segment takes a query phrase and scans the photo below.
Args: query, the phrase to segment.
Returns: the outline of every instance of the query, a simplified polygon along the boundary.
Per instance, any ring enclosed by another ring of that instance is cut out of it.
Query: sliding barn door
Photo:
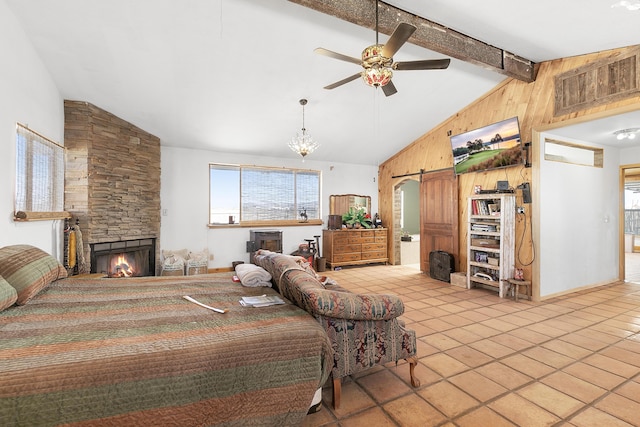
[[[458,192],[457,180],[453,168],[424,174],[421,176],[420,197],[421,201],[420,214],[421,225],[420,230],[420,247],[421,271],[429,274],[429,252],[438,250],[445,251],[454,255],[457,267],[459,266],[458,253],[459,240],[458,233]]]

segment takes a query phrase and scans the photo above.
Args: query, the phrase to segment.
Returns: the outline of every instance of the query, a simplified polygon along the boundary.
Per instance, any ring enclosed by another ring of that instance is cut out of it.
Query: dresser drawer
[[[386,246],[384,243],[367,243],[362,245],[362,252],[380,251],[384,251]]]
[[[335,254],[333,257],[333,261],[331,262],[337,263],[350,262],[355,261],[359,261],[362,259],[360,253],[346,253],[344,254]]]
[[[387,251],[381,250],[381,251],[363,252],[362,255],[362,260],[385,259],[387,259],[386,252]]]
[[[359,253],[360,253],[362,249],[362,245],[358,244],[346,244],[348,245],[335,246],[333,250],[335,254],[354,253],[354,252]]]
[[[345,244],[349,242],[349,237],[348,233],[343,233],[337,232],[333,234],[333,243],[336,244]]]

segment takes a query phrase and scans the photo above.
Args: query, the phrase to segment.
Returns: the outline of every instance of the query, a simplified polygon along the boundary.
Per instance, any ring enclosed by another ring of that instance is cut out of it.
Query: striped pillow
[[[0,275],[0,311],[11,306],[16,302],[17,298],[17,293],[15,289]]]
[[[17,297],[16,304],[21,305],[25,304],[34,296],[53,281],[67,277],[67,273],[65,269],[55,258],[38,248],[28,245],[14,245],[0,248],[0,274],[17,292]]]

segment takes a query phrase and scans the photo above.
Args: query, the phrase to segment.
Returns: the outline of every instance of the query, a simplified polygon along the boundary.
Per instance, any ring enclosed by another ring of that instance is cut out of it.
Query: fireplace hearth
[[[108,277],[119,278],[143,276],[155,276],[155,238],[131,240],[91,244],[91,273],[100,273],[104,274]]]

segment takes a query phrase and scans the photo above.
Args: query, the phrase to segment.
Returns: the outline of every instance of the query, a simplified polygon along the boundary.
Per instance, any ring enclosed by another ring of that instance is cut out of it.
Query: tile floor
[[[349,268],[325,273],[354,292],[393,293],[401,296],[405,304],[404,319],[408,328],[416,331],[419,363],[416,373],[422,384],[417,389],[409,385],[409,367],[405,362],[375,367],[360,375],[343,379],[341,408],[333,411],[329,383],[323,390],[323,409],[305,418],[304,426],[376,427],[381,426],[492,426],[640,426],[640,284],[627,282],[607,285],[536,303],[525,300],[500,299],[495,292],[481,289],[466,290],[433,279],[408,266],[375,266]]]

